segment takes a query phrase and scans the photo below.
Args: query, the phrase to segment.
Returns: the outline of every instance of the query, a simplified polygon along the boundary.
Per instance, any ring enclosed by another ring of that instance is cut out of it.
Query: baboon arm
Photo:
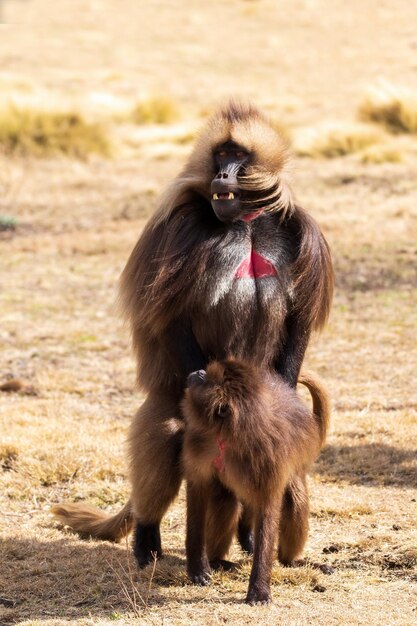
[[[275,365],[277,370],[291,386],[295,388],[310,336],[313,330],[321,330],[328,317],[332,300],[333,286],[333,271],[331,255],[327,243],[315,221],[301,207],[296,206],[287,226],[291,235],[294,239],[294,244],[297,254],[291,267],[292,283],[291,307],[285,321],[285,335],[284,344],[280,346]]]
[[[168,327],[163,336],[161,343],[174,369],[181,378],[186,378],[190,373],[200,369],[205,369],[207,362],[197,341],[192,330],[191,323],[189,320],[175,319]]]
[[[276,362],[276,370],[292,388],[296,388],[297,382],[307,347],[310,336],[310,331],[295,314],[290,314],[286,321],[286,329],[287,333],[285,341],[279,352]]]

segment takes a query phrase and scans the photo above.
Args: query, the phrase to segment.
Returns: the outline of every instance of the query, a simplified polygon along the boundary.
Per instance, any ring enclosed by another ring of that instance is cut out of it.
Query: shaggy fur
[[[224,359],[228,354],[245,359],[257,366],[276,369],[291,386],[295,386],[311,332],[322,327],[328,316],[332,297],[333,275],[329,249],[317,224],[302,208],[294,204],[286,182],[288,150],[282,138],[253,106],[230,102],[209,121],[183,170],[167,189],[156,212],[147,225],[130,256],[121,278],[121,303],[130,325],[137,364],[137,384],[149,395],[133,420],[129,440],[130,472],[132,495],[121,525],[128,529],[133,519],[139,528],[135,541],[135,552],[141,566],[151,561],[153,552],[161,553],[159,522],[178,491],[182,478],[180,459],[183,425],[180,404],[189,372],[206,367],[210,359]],[[225,141],[235,141],[250,157],[237,176],[241,216],[229,222],[218,221],[210,202],[210,185],[217,172],[214,152]],[[81,503],[77,508],[60,505],[59,519],[79,531],[102,537],[101,524],[108,524],[99,513],[93,525],[91,509],[86,513]],[[273,269],[272,275],[238,278],[237,267],[260,254]],[[238,533],[242,546],[251,551],[250,529],[243,516]],[[288,498],[296,516],[299,497],[290,484]],[[262,215],[246,222],[244,217],[262,206]],[[112,537],[118,539],[120,526],[117,521]]]
[[[304,377],[299,380],[308,387],[313,399],[313,411],[309,410],[290,387],[277,375],[236,360],[210,363],[204,378],[192,374],[183,405],[186,424],[183,452],[183,461],[187,487],[187,561],[189,574],[194,583],[207,584],[211,570],[209,562],[219,563],[224,559],[235,531],[240,501],[252,512],[255,529],[254,558],[246,601],[252,603],[270,601],[270,582],[274,547],[279,537],[279,557],[285,563],[290,563],[302,550],[307,533],[308,497],[306,489],[306,474],[319,453],[325,439],[329,420],[329,409],[327,397],[322,387],[312,377]],[[291,507],[298,507],[303,513],[295,519]],[[301,502],[297,502],[294,494],[301,498]],[[209,540],[214,534],[217,542]]]

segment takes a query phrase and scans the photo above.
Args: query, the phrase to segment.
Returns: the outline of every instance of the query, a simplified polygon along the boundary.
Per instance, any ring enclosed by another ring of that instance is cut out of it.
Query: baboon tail
[[[317,419],[320,431],[321,441],[321,445],[323,445],[325,441],[329,424],[330,414],[330,403],[329,398],[324,386],[318,378],[308,373],[303,372],[297,381],[307,387],[311,395],[313,403],[313,413]]]
[[[91,537],[118,542],[132,530],[133,522],[133,515],[131,509],[131,504],[129,500],[126,505],[115,515],[109,516],[92,506],[87,504],[78,504],[66,503],[53,506],[51,511],[55,518],[63,524],[68,526],[82,536]]]

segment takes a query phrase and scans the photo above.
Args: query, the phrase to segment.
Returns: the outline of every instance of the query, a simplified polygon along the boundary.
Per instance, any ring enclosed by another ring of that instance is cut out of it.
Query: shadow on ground
[[[376,258],[377,253],[373,252],[367,256],[355,258],[345,258],[335,252],[335,280],[337,289],[347,292],[367,292],[397,289],[411,289],[417,286],[416,274],[415,270],[417,259],[417,254],[415,250],[405,250],[389,251],[385,258]]]
[[[315,471],[328,481],[341,480],[356,485],[384,486],[405,487],[415,488],[417,481],[417,449],[402,449],[384,444],[372,443],[363,445],[343,446],[329,445],[325,447],[315,466]]]
[[[134,614],[138,617],[143,613],[146,605],[161,604],[164,600],[158,592],[158,584],[149,584],[150,574],[149,568],[140,573],[137,569],[131,553],[126,547],[103,542],[88,541],[84,542],[72,537],[50,542],[12,537],[0,542],[0,561],[2,565],[0,576],[0,624],[12,624],[25,619],[63,618],[68,620],[85,617],[104,617],[111,618],[121,613]],[[179,559],[172,557],[175,564]],[[171,561],[169,555],[165,561]],[[181,565],[185,571],[184,561]]]

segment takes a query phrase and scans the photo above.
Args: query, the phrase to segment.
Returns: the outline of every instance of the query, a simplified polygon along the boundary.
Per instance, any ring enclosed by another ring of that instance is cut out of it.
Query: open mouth
[[[219,193],[213,193],[212,195],[212,199],[215,200],[234,200],[237,195],[234,192],[230,191],[229,192]]]

